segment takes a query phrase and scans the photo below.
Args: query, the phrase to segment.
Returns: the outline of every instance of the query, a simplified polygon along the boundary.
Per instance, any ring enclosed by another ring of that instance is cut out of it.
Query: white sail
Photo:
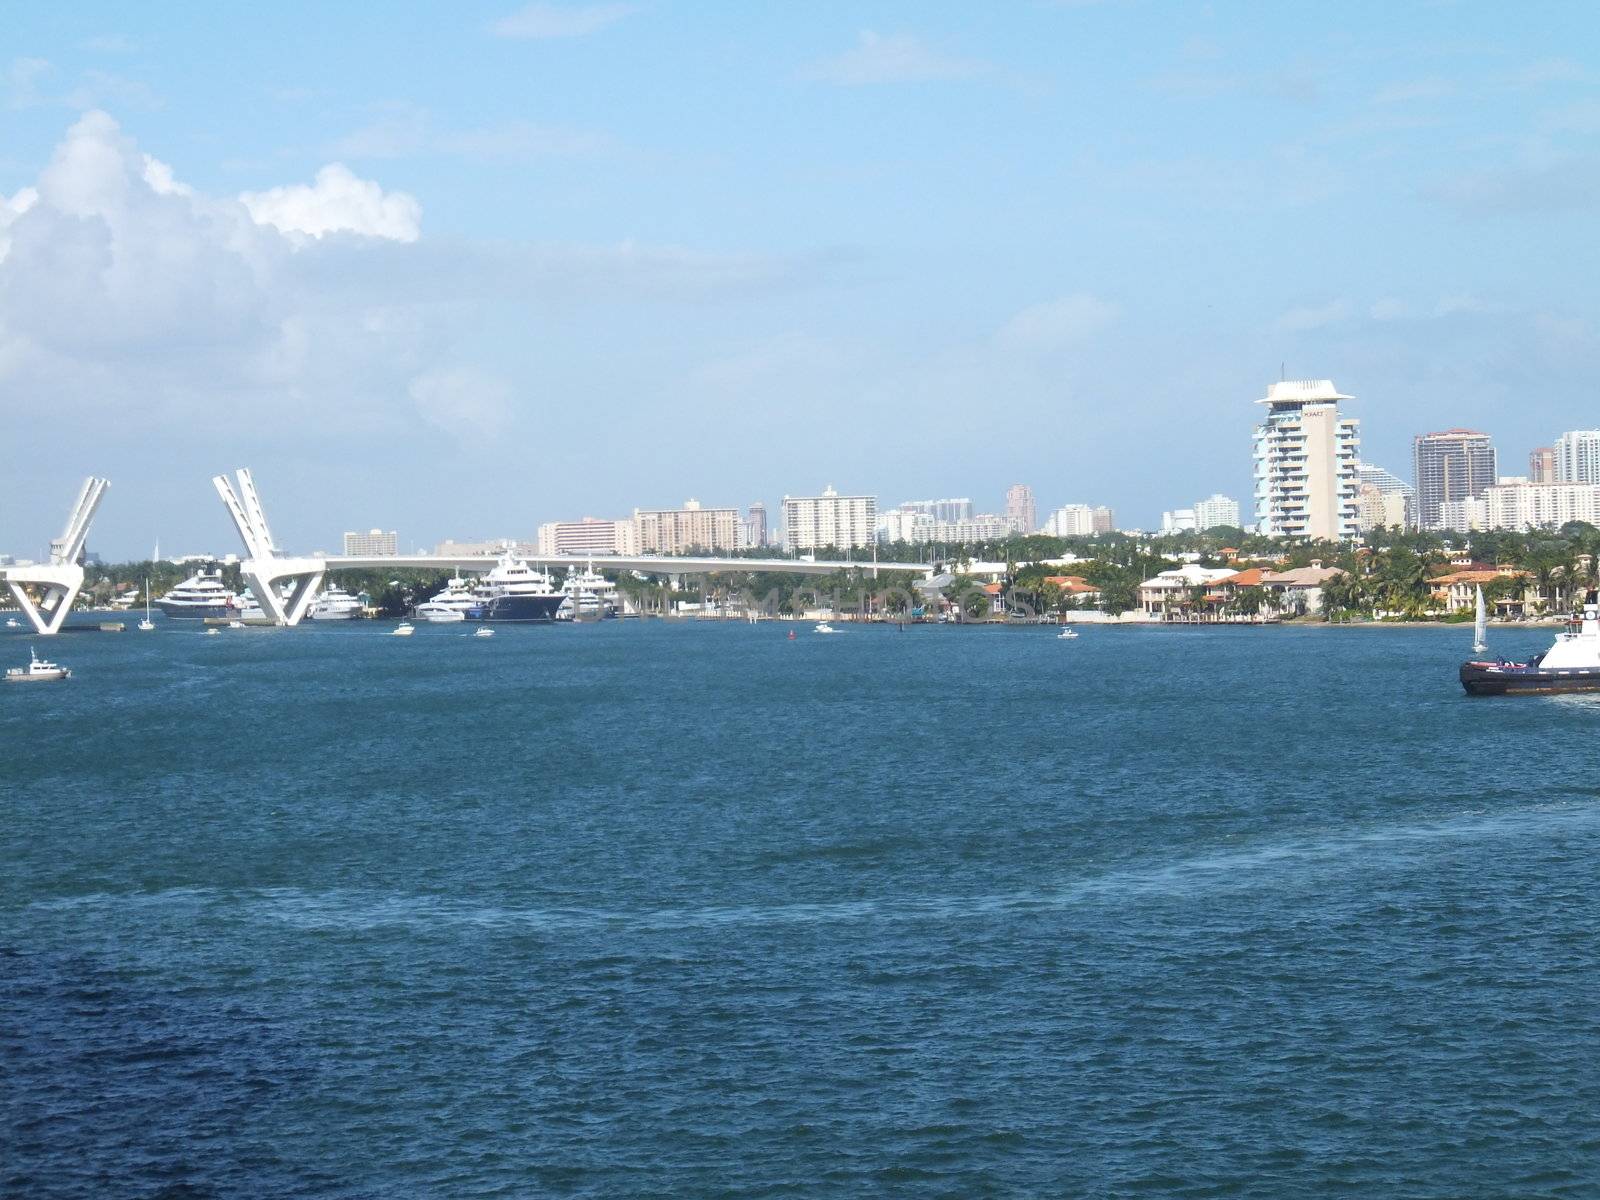
[[[1473,649],[1473,653],[1482,653],[1487,649],[1486,636],[1486,608],[1483,590],[1480,584],[1476,591],[1476,613]]]

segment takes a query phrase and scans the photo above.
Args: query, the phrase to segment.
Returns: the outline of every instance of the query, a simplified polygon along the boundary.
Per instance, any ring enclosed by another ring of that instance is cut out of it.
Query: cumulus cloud
[[[1111,324],[1120,314],[1120,306],[1087,293],[1077,293],[1032,306],[1017,313],[1001,328],[996,337],[997,342],[1006,348],[1049,351],[1067,348],[1082,343]]]
[[[432,370],[411,380],[408,391],[418,413],[429,423],[456,437],[468,440],[489,439],[503,432],[512,418],[511,388],[504,380],[472,368],[457,367]]]
[[[545,3],[532,3],[494,23],[492,30],[498,37],[541,40],[583,36],[601,31],[637,11],[639,5],[628,3],[599,3],[583,5],[560,5]]]
[[[804,78],[845,86],[966,79],[987,73],[991,69],[988,63],[942,54],[912,34],[883,35],[867,29],[861,32],[856,45],[841,54],[814,64],[801,73]]]
[[[341,163],[330,164],[319,170],[312,185],[299,184],[276,187],[263,192],[243,192],[239,198],[254,220],[286,233],[321,237],[339,231],[412,243],[420,234],[421,205],[415,198],[403,192],[385,193],[377,183],[359,178]]]

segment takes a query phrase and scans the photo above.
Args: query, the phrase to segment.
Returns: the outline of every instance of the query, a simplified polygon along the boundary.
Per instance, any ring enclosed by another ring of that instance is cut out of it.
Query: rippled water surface
[[[1453,679],[1468,630],[1091,630],[1069,643],[1044,630],[864,629],[788,641],[781,626],[634,623],[510,629],[483,641],[437,626],[394,640],[380,626],[62,636],[49,649],[78,673],[67,685],[0,688],[0,1194],[33,1197],[927,1196],[1586,1197],[1600,1195],[1600,807],[1596,777],[1600,698],[1466,699]],[[1548,637],[1506,632],[1497,648],[1521,653]],[[26,658],[25,638],[0,637],[6,665]]]

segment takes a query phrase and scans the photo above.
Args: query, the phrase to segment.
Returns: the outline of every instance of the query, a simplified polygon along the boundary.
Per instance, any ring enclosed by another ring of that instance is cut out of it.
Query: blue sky
[[[352,6],[32,6],[9,14],[0,79],[0,397],[9,437],[0,500],[0,548],[35,554],[85,473],[114,479],[92,541],[108,554],[235,548],[209,475],[252,465],[282,542],[333,549],[343,528],[397,527],[407,547],[445,537],[529,536],[538,522],[683,501],[740,504],[837,485],[881,500],[961,494],[992,510],[1010,482],[1032,483],[1040,505],[1110,503],[1129,526],[1216,490],[1247,497],[1253,401],[1276,375],[1333,377],[1362,420],[1366,457],[1405,473],[1413,433],[1463,423],[1495,434],[1506,474],[1562,429],[1598,425],[1593,228],[1600,201],[1600,49],[1591,5],[1394,4],[692,4],[688,3],[386,5],[381,18]]]

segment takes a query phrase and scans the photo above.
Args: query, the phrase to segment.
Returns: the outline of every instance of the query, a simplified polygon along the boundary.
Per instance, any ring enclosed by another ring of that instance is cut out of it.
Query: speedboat
[[[820,634],[833,634],[839,632],[827,622],[823,621],[815,624],[813,632]]]
[[[1469,695],[1508,695],[1600,691],[1600,607],[1591,595],[1580,612],[1573,616],[1550,648],[1524,662],[1509,661],[1503,658],[1471,660],[1462,664],[1459,670],[1460,683]]]
[[[14,618],[8,618],[5,623],[6,627],[11,628],[19,627],[20,623]]]
[[[214,627],[205,629],[204,634],[206,636],[220,636],[220,630]]]
[[[229,628],[238,629],[246,628],[244,622],[240,620],[231,620],[227,623]]]
[[[494,630],[487,627],[481,627],[474,631],[474,636],[480,638],[487,638],[494,636]]]
[[[65,680],[71,677],[71,670],[47,660],[39,659],[30,645],[30,664],[26,667],[7,668],[4,679],[8,683],[48,682]]]
[[[414,626],[406,621],[401,621],[391,633],[390,636],[401,637],[408,637],[413,635],[415,631]]]
[[[1057,635],[1057,639],[1064,640],[1076,639],[1080,636],[1077,632],[1069,628],[1063,628]]]
[[[166,616],[174,618],[232,617],[237,611],[238,606],[234,593],[226,588],[220,568],[200,570],[154,602]]]

